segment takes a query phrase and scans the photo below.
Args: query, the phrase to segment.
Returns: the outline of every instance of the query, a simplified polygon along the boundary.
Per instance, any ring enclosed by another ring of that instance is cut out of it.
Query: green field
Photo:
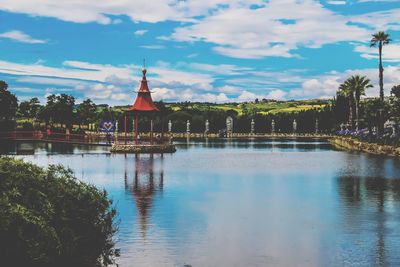
[[[184,109],[190,109],[203,111],[210,110],[218,110],[218,109],[226,111],[231,110],[236,111],[240,116],[247,111],[250,111],[254,113],[263,114],[292,113],[314,109],[321,109],[330,104],[330,101],[326,100],[304,100],[300,101],[270,101],[255,103],[254,102],[248,103],[232,103],[222,104],[200,103],[172,103],[165,105],[175,111],[178,111]]]

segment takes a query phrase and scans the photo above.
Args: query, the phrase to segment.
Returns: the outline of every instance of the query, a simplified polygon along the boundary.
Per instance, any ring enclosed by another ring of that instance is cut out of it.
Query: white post
[[[169,120],[168,125],[168,132],[171,133],[172,131],[172,124],[171,120]]]
[[[271,126],[271,133],[274,134],[275,132],[275,123],[274,119],[272,119]]]

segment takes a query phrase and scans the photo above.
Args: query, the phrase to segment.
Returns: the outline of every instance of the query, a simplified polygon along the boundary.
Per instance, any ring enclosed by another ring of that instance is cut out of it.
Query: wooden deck
[[[38,131],[14,131],[10,132],[0,132],[0,141],[18,141],[35,142],[58,143],[94,146],[109,146],[111,152],[120,153],[172,153],[176,151],[175,146],[169,142],[169,140],[165,138],[162,140],[150,140],[150,137],[143,136],[137,143],[135,143],[132,135],[119,134],[118,136],[112,135],[107,135],[103,133],[74,134],[54,133],[48,135],[44,132]]]

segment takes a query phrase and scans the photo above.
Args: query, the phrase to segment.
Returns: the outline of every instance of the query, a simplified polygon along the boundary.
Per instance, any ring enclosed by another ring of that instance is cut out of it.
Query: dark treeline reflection
[[[367,201],[375,204],[379,207],[380,211],[383,211],[386,201],[393,201],[400,202],[400,179],[386,179],[382,177],[363,177],[345,176],[337,177],[337,181],[339,186],[339,191],[344,201],[349,205],[359,205]]]
[[[143,238],[145,239],[148,225],[150,224],[149,219],[154,199],[157,194],[161,194],[163,190],[164,180],[163,159],[164,161],[163,155],[144,155],[136,154],[134,157],[134,162],[132,162],[132,158],[125,158],[125,162],[124,183],[126,192],[133,194],[134,199],[137,210],[140,229]],[[157,161],[159,169],[155,169],[155,161]],[[133,174],[128,170],[133,170]]]
[[[209,139],[207,138],[201,141],[188,139],[182,140],[176,142],[177,146],[181,149],[198,148],[212,148],[216,149],[233,148],[248,149],[246,148],[261,149],[273,150],[275,149],[280,150],[291,151],[310,151],[327,150],[331,150],[332,148],[331,144],[325,140],[317,140],[312,142],[305,140],[281,139],[255,139],[251,140],[247,139]]]
[[[96,152],[97,153],[108,153],[109,151],[108,147],[95,146],[81,145],[62,143],[31,142],[19,141],[12,141],[8,140],[6,141],[0,141],[0,154],[15,155],[32,155],[40,153],[51,154],[80,154]]]
[[[349,163],[344,173],[336,178],[339,193],[343,206],[344,224],[343,226],[350,235],[354,235],[354,240],[364,229],[370,229],[375,236],[371,237],[368,244],[369,248],[369,255],[364,255],[371,257],[374,266],[398,266],[400,259],[399,255],[389,255],[396,251],[400,251],[398,240],[392,238],[395,236],[400,236],[400,231],[396,226],[400,218],[396,212],[400,207],[400,173],[396,172],[399,166],[399,162],[395,160],[391,161],[387,159],[376,157],[369,157],[368,166],[360,158],[353,166]],[[355,170],[360,173],[357,176]]]

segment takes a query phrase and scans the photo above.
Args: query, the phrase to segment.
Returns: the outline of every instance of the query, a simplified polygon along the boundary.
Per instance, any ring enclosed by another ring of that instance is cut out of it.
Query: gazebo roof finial
[[[147,71],[145,63],[145,58],[143,58],[143,63],[142,72],[143,76],[145,76],[147,72]]]
[[[137,93],[138,93],[135,101],[133,105],[129,110],[134,111],[159,111],[155,104],[154,103],[151,97],[151,93],[148,87],[148,83],[146,77],[146,73],[147,71],[145,67],[145,59],[143,62],[143,66],[142,71],[143,75],[142,80],[140,84],[140,87]]]

